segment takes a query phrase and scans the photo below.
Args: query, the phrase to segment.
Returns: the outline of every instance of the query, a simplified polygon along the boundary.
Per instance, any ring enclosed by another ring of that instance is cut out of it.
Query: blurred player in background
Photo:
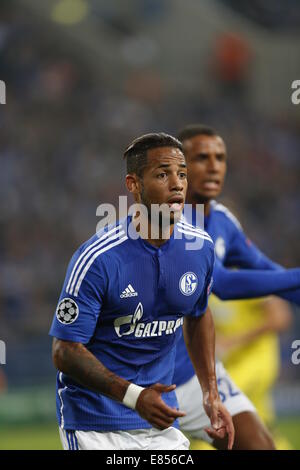
[[[270,260],[246,237],[238,221],[228,209],[214,200],[222,190],[227,167],[226,147],[222,138],[212,129],[205,126],[197,125],[186,127],[178,136],[183,143],[188,167],[188,190],[187,203],[192,203],[194,207],[191,221],[195,224],[196,204],[204,204],[205,220],[205,230],[214,238],[216,255],[213,292],[222,299],[253,298],[274,293],[299,304],[300,294],[299,269],[286,270]],[[236,431],[234,449],[274,449],[271,436],[257,414],[254,406],[236,386],[220,362],[217,362],[217,374],[219,391],[226,406],[232,415]],[[187,415],[180,420],[181,428],[192,436],[209,440],[205,433],[206,419],[201,409],[201,394],[194,378],[193,371],[186,353],[184,344],[181,340],[177,347],[177,357],[174,381],[178,386],[176,392],[180,406],[185,407]],[[214,441],[214,447],[222,449],[225,444],[219,441]],[[232,270],[228,267],[238,267],[243,269]]]
[[[276,297],[243,301],[235,301],[223,302],[213,296],[210,306],[213,308],[217,331],[217,355],[221,359],[230,375],[235,382],[251,400],[260,416],[269,429],[273,432],[276,448],[280,450],[289,449],[290,445],[284,437],[280,435],[275,426],[275,413],[272,396],[272,389],[278,377],[280,370],[280,348],[279,335],[289,329],[292,323],[292,312],[288,303]]]
[[[279,334],[289,329],[292,321],[292,313],[288,303],[276,297],[241,301],[221,301],[213,294],[210,299],[210,306],[213,311],[216,329],[216,355],[223,363],[227,371],[238,387],[244,392],[254,405],[260,417],[270,430],[274,438],[277,450],[288,450],[292,448],[289,442],[276,428],[276,419],[272,397],[272,388],[277,380],[280,369],[280,353]],[[190,446],[194,449],[214,449],[202,441],[193,441]]]

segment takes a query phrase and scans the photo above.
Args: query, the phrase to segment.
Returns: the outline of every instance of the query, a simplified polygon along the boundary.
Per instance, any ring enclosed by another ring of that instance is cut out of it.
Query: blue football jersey
[[[214,246],[210,237],[204,232],[183,221],[176,224],[172,236],[159,249],[138,237],[134,240],[129,234],[130,216],[113,226],[104,229],[81,246],[75,253],[70,262],[49,335],[59,339],[82,343],[111,371],[129,381],[144,387],[157,383],[172,384],[177,342],[181,334],[184,315],[199,316],[206,310],[214,263]],[[105,431],[148,428],[152,426],[140,417],[137,412],[101,394],[90,391],[62,372],[58,372],[56,402],[59,425],[64,429]],[[162,396],[170,407],[177,407],[175,392]],[[194,240],[202,242],[202,249],[190,250],[186,247]]]
[[[250,268],[266,269],[270,263],[267,259],[246,236],[238,220],[225,206],[212,200],[209,216],[204,218],[205,229],[214,241],[215,247],[216,262],[228,267],[239,266],[239,267]],[[186,383],[195,373],[186,348],[183,337],[177,343],[177,350],[175,368],[173,382],[178,385]],[[191,222],[196,222],[196,214],[193,210]],[[214,285],[212,290],[214,293]]]

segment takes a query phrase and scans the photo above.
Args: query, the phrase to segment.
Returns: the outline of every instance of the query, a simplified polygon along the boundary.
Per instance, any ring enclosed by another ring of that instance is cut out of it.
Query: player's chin
[[[201,200],[206,201],[211,200],[216,198],[220,195],[221,191],[221,189],[213,189],[207,190],[209,189],[203,190],[205,189],[198,191],[198,195]]]

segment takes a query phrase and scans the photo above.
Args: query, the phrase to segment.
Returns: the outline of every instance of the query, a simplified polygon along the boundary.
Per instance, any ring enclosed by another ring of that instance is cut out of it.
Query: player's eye
[[[163,179],[168,175],[164,172],[157,174],[157,178],[162,179]]]
[[[184,172],[180,172],[179,175],[180,178],[183,179],[187,178],[187,174]]]
[[[225,161],[226,157],[225,154],[218,154],[217,156],[217,160],[221,162]]]
[[[202,153],[200,155],[199,153],[196,157],[196,161],[204,161],[208,158],[208,154]]]

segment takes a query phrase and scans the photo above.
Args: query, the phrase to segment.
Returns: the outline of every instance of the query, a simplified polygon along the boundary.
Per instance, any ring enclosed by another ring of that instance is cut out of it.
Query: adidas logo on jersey
[[[124,290],[120,296],[120,298],[125,298],[138,296],[138,294],[134,289],[130,283],[127,288]]]

